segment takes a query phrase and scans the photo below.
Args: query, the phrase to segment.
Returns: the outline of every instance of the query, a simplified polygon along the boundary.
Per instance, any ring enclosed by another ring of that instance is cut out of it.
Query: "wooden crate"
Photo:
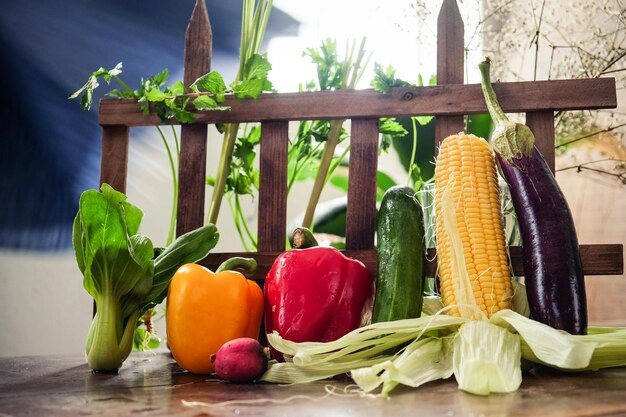
[[[455,0],[444,0],[438,19],[437,68],[438,86],[395,88],[387,96],[371,90],[348,90],[278,94],[265,94],[255,100],[240,100],[227,98],[224,104],[231,107],[230,111],[197,112],[196,123],[181,125],[181,145],[177,231],[178,235],[202,226],[204,219],[205,184],[208,124],[261,122],[260,163],[260,182],[258,202],[258,253],[212,253],[202,263],[213,269],[231,255],[256,257],[259,266],[255,279],[262,280],[277,255],[285,249],[287,201],[287,169],[288,123],[294,121],[320,119],[350,119],[351,126],[346,236],[346,254],[361,260],[376,274],[377,256],[374,244],[376,209],[376,179],[378,152],[378,118],[424,115],[436,116],[436,142],[464,129],[464,115],[487,112],[480,85],[463,85],[464,57],[464,26]],[[535,133],[537,146],[554,172],[555,152],[554,111],[615,108],[617,104],[615,80],[611,78],[590,79],[497,83],[495,88],[505,112],[522,112],[526,114],[526,122]],[[161,123],[156,115],[146,117],[140,112],[135,101],[109,99],[100,102],[99,122],[103,129],[101,179],[120,191],[125,193],[128,161],[129,128],[139,126],[155,126]],[[200,76],[210,71],[212,34],[204,0],[197,0],[186,34],[184,82],[188,85]],[[581,253],[585,275],[623,275],[623,244],[618,244],[581,245]],[[516,275],[523,275],[520,247],[510,249],[512,269]],[[435,268],[434,260],[427,265],[431,275]]]

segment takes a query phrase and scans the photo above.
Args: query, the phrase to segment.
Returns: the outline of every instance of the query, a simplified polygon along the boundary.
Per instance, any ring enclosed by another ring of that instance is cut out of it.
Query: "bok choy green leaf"
[[[84,289],[95,299],[96,312],[89,330],[86,345],[86,359],[91,369],[100,372],[116,372],[130,353],[137,320],[146,310],[165,299],[168,282],[181,264],[202,260],[217,243],[218,235],[216,227],[210,224],[179,237],[154,260],[154,246],[149,238],[138,233],[143,215],[141,210],[127,201],[125,195],[115,190],[107,184],[103,184],[100,192],[93,190],[86,191],[80,196],[79,209],[73,225],[73,244],[78,266],[83,276]]]

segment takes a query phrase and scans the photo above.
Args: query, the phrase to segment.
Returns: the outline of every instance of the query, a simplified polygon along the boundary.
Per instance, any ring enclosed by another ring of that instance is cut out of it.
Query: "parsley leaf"
[[[90,110],[92,105],[94,91],[99,85],[98,78],[102,77],[108,85],[112,78],[118,76],[122,71],[122,64],[120,61],[114,68],[107,70],[101,67],[92,74],[81,88],[68,97],[70,99],[74,99],[80,96],[81,107],[85,110]]]
[[[374,90],[385,94],[389,93],[392,88],[397,87],[407,87],[412,85],[410,83],[400,79],[395,79],[395,70],[392,66],[388,66],[384,69],[379,63],[375,63],[374,67],[374,71],[375,75],[373,81],[372,79],[371,85],[374,89]]]

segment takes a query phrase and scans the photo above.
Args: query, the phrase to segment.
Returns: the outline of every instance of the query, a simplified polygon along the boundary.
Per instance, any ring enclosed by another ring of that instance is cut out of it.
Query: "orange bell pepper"
[[[167,340],[172,354],[179,366],[196,374],[207,374],[215,371],[210,356],[215,354],[224,343],[239,337],[258,338],[263,312],[263,293],[258,284],[248,279],[241,273],[224,267],[233,265],[228,260],[215,273],[204,267],[196,264],[186,264],[180,267],[174,275],[169,286],[166,307],[166,324]],[[254,263],[256,269],[255,260],[243,260]]]

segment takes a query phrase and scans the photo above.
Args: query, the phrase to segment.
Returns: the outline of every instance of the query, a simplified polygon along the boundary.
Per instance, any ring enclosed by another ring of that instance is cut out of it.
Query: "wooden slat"
[[[210,71],[212,52],[212,31],[205,3],[205,0],[196,0],[196,1],[185,35],[184,66],[184,84],[188,86],[193,83],[196,79]]]
[[[464,25],[457,4],[456,0],[444,0],[438,17],[437,46],[437,84],[441,85],[458,84],[463,84],[464,78]],[[454,116],[440,116],[436,118],[435,135],[436,141],[435,145],[437,149],[444,138],[450,135],[464,130],[464,115],[456,115]]]
[[[376,188],[378,149],[378,119],[353,119],[351,125],[350,149],[348,183],[348,194],[346,218],[346,248],[351,249],[369,249],[374,247],[374,241],[376,217]]]
[[[258,281],[264,280],[275,259],[283,251],[263,251],[259,252],[240,252],[214,253],[210,254],[203,260],[199,263],[214,271],[221,263],[230,258],[235,256],[253,258],[257,261],[258,266],[256,272],[252,278]],[[365,250],[349,250],[341,251],[347,256],[359,260],[365,264],[374,275],[377,271],[377,253],[375,249],[369,249]]]
[[[623,244],[585,244],[580,246],[580,250],[583,266],[583,271],[585,275],[622,275],[624,271],[623,266]],[[510,257],[509,261],[512,267],[513,274],[517,276],[524,276],[522,253],[522,247],[509,247],[509,253]],[[429,249],[428,256],[429,261],[426,266],[426,272],[428,276],[434,276],[436,269],[436,251],[433,249]]]
[[[204,221],[205,179],[206,173],[207,125],[187,125],[181,127],[181,142],[180,155],[179,178],[178,212],[176,230],[178,236],[202,226]]]
[[[623,262],[624,256],[624,251],[623,244],[595,244],[591,245],[580,245],[580,250],[583,267],[584,275],[622,275],[624,272],[624,266]]]
[[[180,235],[202,226],[204,214],[207,139],[207,126],[203,124],[181,126],[181,140],[179,176],[178,214],[176,232]],[[212,43],[212,33],[204,0],[197,0],[186,32],[184,59],[184,81],[187,86],[193,83],[196,79],[210,70]]]
[[[287,156],[288,144],[288,122],[268,122],[262,124],[260,148],[260,177],[258,207],[258,251],[280,251],[285,249],[286,237],[287,199],[287,170],[288,160]]]
[[[583,265],[583,271],[585,275],[619,275],[623,274],[623,244],[596,244],[588,245],[580,245],[580,252]],[[509,247],[510,257],[510,261],[512,265],[514,275],[523,276],[522,252],[520,247]]]
[[[546,111],[538,112],[535,111],[526,113],[526,123],[530,128],[534,134],[536,140],[535,145],[544,157],[554,175],[555,169],[555,138],[554,115],[552,111]]]
[[[580,248],[584,274],[588,276],[599,275],[620,275],[624,274],[623,257],[623,244],[583,244]],[[264,279],[272,264],[281,251],[266,251],[255,253],[242,252],[230,253],[213,253],[200,263],[214,270],[224,261],[232,256],[253,257],[258,261],[258,270],[254,277],[257,281]],[[377,274],[378,268],[378,261],[376,249],[366,249],[364,250],[348,250],[342,251],[345,255],[359,260],[365,264],[373,274]],[[515,276],[523,276],[523,268],[521,247],[509,247],[511,265]],[[435,249],[429,249],[426,266],[426,275],[433,277],[437,266],[436,259],[436,253]]]
[[[198,113],[197,122],[202,123],[249,122],[324,119],[339,119],[426,115],[442,116],[486,113],[487,109],[479,84],[455,84],[423,87],[407,87],[395,88],[386,96],[371,89],[271,94],[265,94],[255,100],[251,99],[238,100],[228,96],[224,103],[232,108],[228,111],[206,111]],[[549,111],[612,108],[617,106],[615,79],[611,78],[537,81],[528,82],[496,83],[494,87],[503,108],[507,112]],[[105,99],[100,102],[99,121],[101,125],[147,126],[161,124],[156,115],[144,116],[132,100]]]
[[[129,128],[125,126],[107,126],[103,127],[101,148],[102,152],[101,161],[101,165],[100,182],[108,184],[118,191],[124,193],[126,192],[126,187],[128,160],[129,138]]]
[[[105,126],[102,131],[101,158],[100,183],[106,183],[119,192],[126,193],[129,143],[129,128],[125,126]],[[94,299],[92,310],[92,316],[96,315],[96,303]]]

